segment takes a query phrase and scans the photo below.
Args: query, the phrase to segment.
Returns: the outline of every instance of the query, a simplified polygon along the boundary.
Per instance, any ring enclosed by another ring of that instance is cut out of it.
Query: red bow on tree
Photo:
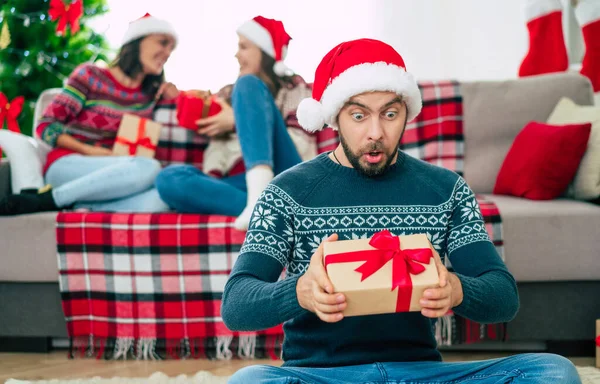
[[[63,0],[51,0],[50,3],[49,16],[51,20],[58,20],[57,28],[56,31],[58,35],[64,34],[67,25],[69,25],[71,29],[71,33],[74,34],[80,30],[79,20],[83,14],[83,7],[82,0],[75,0],[66,6]]]
[[[6,120],[8,129],[13,132],[20,133],[20,129],[18,124],[17,119],[22,110],[24,102],[24,97],[22,96],[17,97],[10,103],[8,102],[8,98],[0,91],[0,129],[2,129]],[[0,148],[0,158],[2,158],[2,151]]]
[[[0,129],[4,126],[4,122],[6,121],[8,130],[18,133],[20,133],[20,129],[18,124],[17,119],[21,112],[24,104],[24,97],[20,96],[15,98],[9,103],[8,99],[4,93],[0,92]]]

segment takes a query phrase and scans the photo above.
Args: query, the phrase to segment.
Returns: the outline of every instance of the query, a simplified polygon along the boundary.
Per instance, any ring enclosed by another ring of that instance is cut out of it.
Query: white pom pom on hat
[[[311,98],[304,98],[300,103],[297,110],[297,115],[299,124],[307,131],[312,133],[320,130],[324,127],[326,123],[323,117],[323,108],[321,103]]]
[[[293,71],[282,61],[276,61],[274,65],[273,69],[276,75],[281,76],[279,77],[289,76],[293,75]]]
[[[407,107],[407,121],[413,120],[422,110],[422,100],[420,91],[414,77],[406,71],[406,67],[400,54],[389,45],[380,41],[371,39],[360,39],[342,43],[332,49],[323,59],[317,68],[313,87],[312,98],[303,100],[298,108],[297,115],[300,125],[309,132],[315,132],[327,125],[334,127],[335,120],[340,110],[351,97],[365,92],[382,91],[394,92],[401,96]]]

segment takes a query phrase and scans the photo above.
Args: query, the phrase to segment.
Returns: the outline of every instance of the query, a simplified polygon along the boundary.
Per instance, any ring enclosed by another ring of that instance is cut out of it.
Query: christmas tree
[[[31,135],[35,102],[43,91],[50,88],[62,87],[64,81],[78,64],[100,60],[107,61],[108,44],[103,36],[95,32],[85,24],[89,19],[107,12],[106,0],[0,0],[0,108],[5,110],[0,115],[5,117],[0,123],[0,129],[6,126],[14,130],[16,120],[23,134]],[[24,97],[22,111],[17,115],[20,103],[19,96]],[[12,125],[7,124],[12,115]]]

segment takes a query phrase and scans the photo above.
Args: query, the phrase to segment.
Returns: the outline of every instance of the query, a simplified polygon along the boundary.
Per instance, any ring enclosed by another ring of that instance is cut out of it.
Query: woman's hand
[[[167,100],[173,99],[179,96],[179,91],[176,86],[172,83],[168,82],[163,82],[159,88],[156,94],[155,99],[158,100],[162,97]]]
[[[205,118],[197,120],[196,123],[199,128],[197,132],[202,135],[213,137],[226,133],[234,131],[235,121],[233,111],[230,105],[220,98],[215,98],[215,100],[222,108],[218,114]]]
[[[83,154],[87,156],[112,156],[113,154],[112,150],[99,146],[86,145]]]

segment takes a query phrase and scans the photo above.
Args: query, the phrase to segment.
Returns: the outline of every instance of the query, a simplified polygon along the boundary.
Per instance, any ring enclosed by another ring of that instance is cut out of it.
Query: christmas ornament
[[[42,66],[46,61],[45,59],[45,55],[41,52],[38,52],[36,60],[36,62],[38,66]]]
[[[21,112],[25,101],[23,96],[19,96],[15,98],[9,103],[8,99],[4,93],[0,92],[0,127],[1,129],[4,125],[5,120],[7,125],[8,130],[13,132],[20,133],[20,129],[18,124],[17,119]]]
[[[16,74],[24,77],[28,76],[31,72],[32,68],[32,66],[29,62],[24,60],[17,67],[15,71]]]
[[[5,22],[2,27],[2,28],[0,32],[0,50],[6,49],[10,44],[11,43],[11,39],[10,32],[8,26],[8,22]]]
[[[83,7],[82,0],[73,0],[70,4],[66,4],[61,0],[50,0],[49,16],[51,20],[58,20],[57,29],[56,28],[57,35],[64,35],[67,25],[69,25],[71,30],[72,35],[76,34],[80,29],[79,20],[83,14]]]

